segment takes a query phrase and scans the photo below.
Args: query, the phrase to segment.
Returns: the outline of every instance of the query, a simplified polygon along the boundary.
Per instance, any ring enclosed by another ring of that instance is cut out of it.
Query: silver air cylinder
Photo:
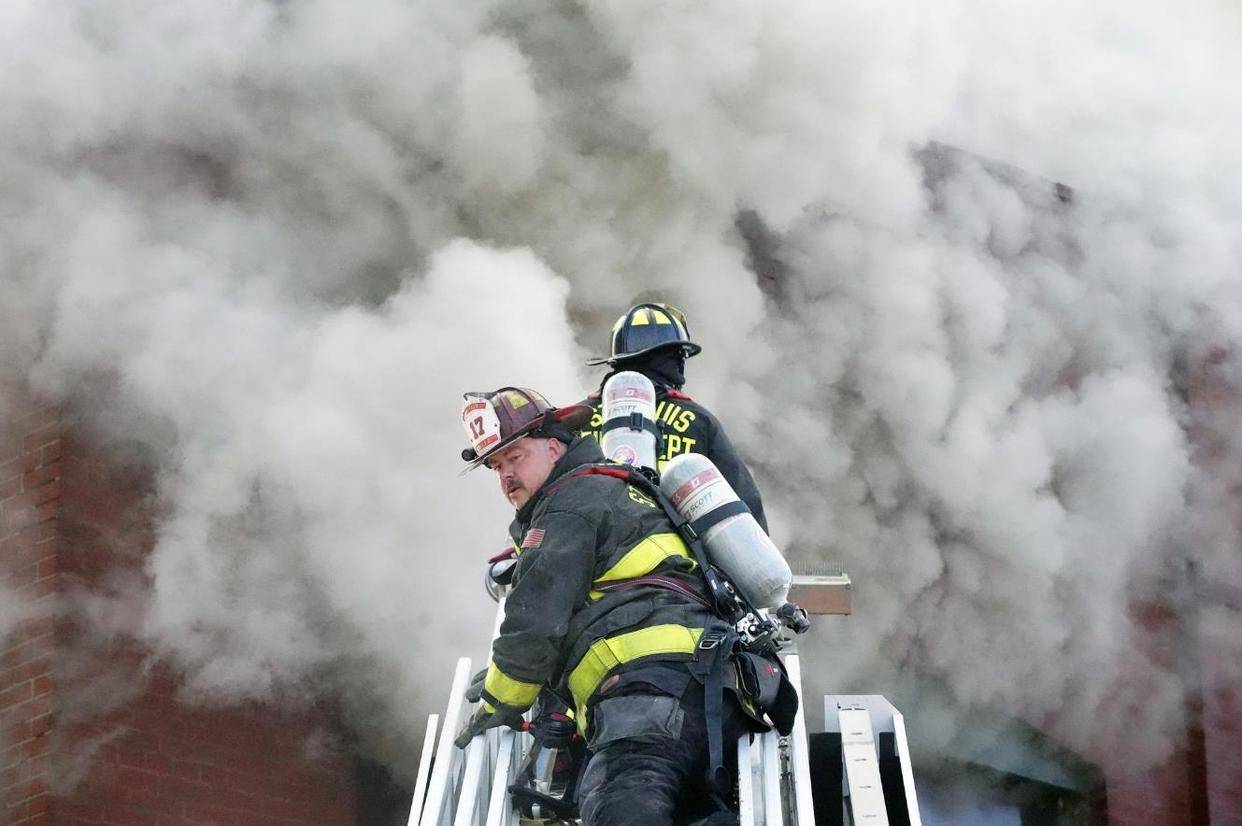
[[[724,572],[755,608],[775,608],[785,604],[792,581],[791,569],[769,537],[749,512],[744,510],[721,520],[707,529],[701,537],[708,559]],[[738,501],[738,497],[711,460],[699,453],[678,455],[667,464],[661,476],[661,489],[683,517],[692,523],[719,508]]]
[[[651,381],[640,373],[625,370],[610,377],[602,389],[602,416],[605,429],[601,441],[602,452],[609,461],[657,470],[657,442],[655,428],[656,391]]]

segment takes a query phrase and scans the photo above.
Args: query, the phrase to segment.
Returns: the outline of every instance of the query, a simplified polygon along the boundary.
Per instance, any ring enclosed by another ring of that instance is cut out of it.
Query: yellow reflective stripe
[[[483,687],[489,695],[502,704],[520,709],[525,709],[533,703],[539,692],[541,685],[518,680],[507,675],[497,667],[494,663],[490,663]]]
[[[520,556],[522,553],[522,549],[516,541],[512,541],[513,547],[517,556]]]
[[[595,580],[596,584],[641,576],[653,570],[665,559],[675,556],[691,558],[689,549],[678,534],[670,532],[649,535],[627,552],[616,564]]]
[[[669,324],[673,323],[669,317],[663,311],[654,309],[650,311],[656,324]]]
[[[649,315],[650,310],[643,308],[634,313],[631,322],[631,326],[640,326],[650,324]]]
[[[622,664],[652,655],[677,653],[692,654],[704,629],[666,623],[595,641],[569,675],[568,684],[579,712],[578,727],[584,734],[586,715],[582,713],[586,703],[610,671]]]
[[[648,536],[624,554],[618,562],[593,582],[598,585],[614,581],[638,577],[649,573],[659,566],[664,560],[676,556],[691,559],[690,551],[677,533],[667,532]],[[589,595],[591,599],[597,600],[603,596],[603,592],[593,589]]]

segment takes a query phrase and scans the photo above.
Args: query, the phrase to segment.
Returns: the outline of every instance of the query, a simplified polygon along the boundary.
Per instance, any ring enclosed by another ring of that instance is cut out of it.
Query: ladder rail
[[[792,795],[796,811],[792,822],[798,826],[814,826],[815,821],[809,760],[809,746],[806,725],[805,707],[801,683],[800,660],[799,655],[790,653],[784,660],[790,681],[798,694],[799,705],[789,743]]]
[[[456,790],[450,788],[450,777],[456,785],[456,778],[461,766],[460,750],[455,747],[452,733],[458,730],[463,711],[465,707],[464,694],[469,682],[471,661],[467,656],[458,660],[450,692],[439,744],[435,754],[435,763],[418,826],[449,826],[445,814],[446,807]]]
[[[453,826],[477,826],[480,804],[485,802],[481,797],[484,760],[489,746],[486,736],[476,736],[471,742],[468,748],[460,793],[457,797]]]
[[[500,742],[492,778],[492,782],[486,826],[504,826],[506,813],[512,808],[508,806],[509,798],[507,788],[510,782],[511,766],[517,763],[513,758],[516,748],[517,733],[513,731],[503,731],[500,736]]]
[[[739,826],[755,826],[754,805],[755,805],[750,734],[743,734],[737,741],[739,809]]]
[[[417,826],[420,818],[427,791],[431,766],[431,761],[438,729],[439,714],[433,713],[428,716],[427,726],[417,772],[413,798],[407,826]]]
[[[893,717],[896,751],[899,758],[910,826],[922,826],[913,775],[912,766],[903,715],[897,711]]]

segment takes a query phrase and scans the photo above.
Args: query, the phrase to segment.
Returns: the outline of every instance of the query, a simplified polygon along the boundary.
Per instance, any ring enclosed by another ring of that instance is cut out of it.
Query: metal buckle
[[[720,632],[710,632],[704,634],[700,639],[698,646],[699,650],[708,651],[717,648],[723,642],[725,635]]]

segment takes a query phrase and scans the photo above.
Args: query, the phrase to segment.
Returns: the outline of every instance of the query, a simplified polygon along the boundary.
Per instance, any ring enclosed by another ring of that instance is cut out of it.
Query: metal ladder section
[[[518,826],[519,820],[509,799],[508,786],[515,780],[516,770],[534,740],[530,735],[506,729],[492,729],[474,738],[466,750],[456,749],[452,739],[470,709],[463,696],[472,672],[470,658],[460,658],[456,668],[445,715],[430,714],[407,826]],[[740,738],[737,744],[739,767],[750,767],[739,771],[740,826],[814,826],[814,816],[805,718],[800,704],[794,730],[787,739],[773,732]],[[792,683],[801,694],[800,666],[797,653],[783,656]]]
[[[841,799],[846,822],[855,826],[889,826],[890,820],[894,823],[921,826],[921,822],[903,717],[884,697],[877,695],[826,695],[824,699],[825,728],[830,732],[839,732],[843,767]],[[892,734],[893,756],[900,767],[900,791],[896,794],[891,787],[887,794],[882,782],[877,740],[877,733]]]

